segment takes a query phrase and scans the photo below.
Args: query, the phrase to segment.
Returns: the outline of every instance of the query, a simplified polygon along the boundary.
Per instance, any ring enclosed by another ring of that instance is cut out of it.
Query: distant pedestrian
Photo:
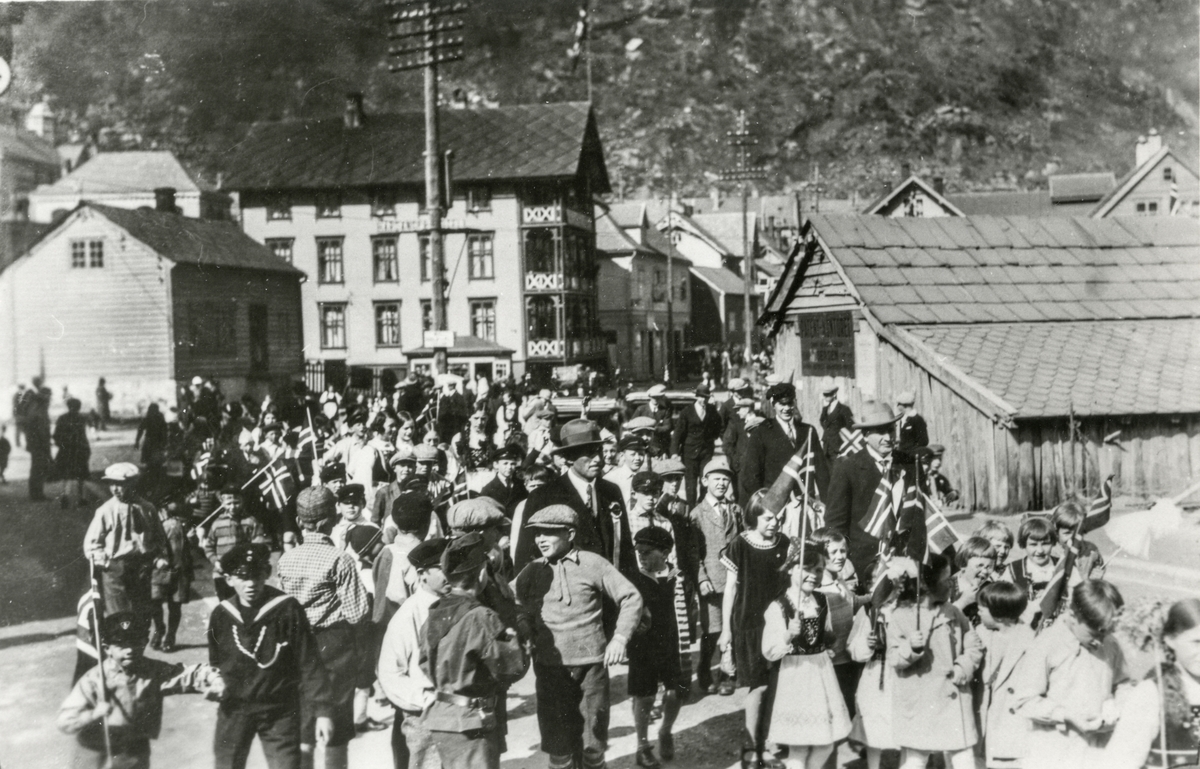
[[[78,506],[83,504],[84,482],[89,476],[90,445],[87,436],[87,423],[81,412],[81,402],[75,398],[71,398],[66,401],[68,412],[58,418],[53,435],[54,442],[58,448],[58,453],[55,461],[57,474],[66,484],[64,495],[59,499],[64,508],[73,503]]]
[[[48,409],[51,395],[48,388],[42,387],[37,390],[27,390],[22,408],[23,413],[26,448],[30,455],[30,470],[28,482],[29,496],[30,501],[41,501],[45,499],[44,488],[51,462],[51,430]]]
[[[107,425],[111,418],[110,403],[113,397],[112,393],[106,388],[106,378],[100,377],[95,392],[96,414],[96,426],[98,430],[107,430]]]
[[[157,403],[151,403],[139,424],[135,438],[134,448],[141,448],[141,462],[149,471],[153,468],[160,468],[166,463],[167,436],[168,432],[166,421]]]
[[[177,502],[171,502],[160,511],[159,516],[165,537],[168,564],[167,568],[154,568],[151,579],[151,599],[154,605],[152,614],[153,626],[149,643],[152,648],[168,653],[175,651],[176,638],[182,615],[182,605],[192,599],[191,583],[193,572],[191,544],[188,540],[185,508]],[[163,613],[166,609],[166,621],[164,626]]]
[[[0,484],[7,484],[6,473],[12,446],[5,436],[6,427],[0,424]]]

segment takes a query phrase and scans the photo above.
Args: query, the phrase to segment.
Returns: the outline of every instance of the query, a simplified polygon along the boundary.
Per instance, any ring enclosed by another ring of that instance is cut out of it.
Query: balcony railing
[[[594,228],[591,218],[584,213],[563,207],[559,204],[546,204],[548,205],[526,206],[522,207],[522,223],[526,225],[558,224],[564,223],[590,231]]]
[[[586,357],[607,352],[607,343],[603,337],[589,337],[565,340],[557,339],[537,339],[529,340],[527,347],[527,358],[566,358],[570,360]]]
[[[561,291],[564,287],[564,279],[562,273],[527,272],[525,278],[525,287],[527,291]]]
[[[527,357],[534,358],[562,358],[564,355],[564,344],[563,340],[557,339],[535,339],[528,341],[527,348]]]

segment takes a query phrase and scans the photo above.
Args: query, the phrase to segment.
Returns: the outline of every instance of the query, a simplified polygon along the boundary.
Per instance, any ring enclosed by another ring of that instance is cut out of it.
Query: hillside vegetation
[[[944,176],[950,189],[1043,186],[1048,172],[1109,169],[1121,174],[1132,165],[1134,138],[1154,126],[1189,159],[1196,151],[1198,5],[1191,0],[592,0],[594,98],[615,190],[626,195],[675,189],[701,195],[732,160],[725,135],[743,108],[758,139],[753,161],[767,169],[763,190],[799,189],[819,166],[824,194],[876,194],[907,161],[919,172]],[[50,3],[30,6],[15,32],[15,85],[7,99],[16,106],[46,97],[74,133],[97,137],[103,148],[168,148],[213,174],[252,121],[337,113],[347,90],[365,91],[369,111],[420,109],[420,75],[387,71],[386,6],[379,0],[160,0],[156,2]],[[567,60],[578,0],[474,0],[467,21],[466,60],[443,71],[443,93],[502,103],[586,99],[585,65]]]

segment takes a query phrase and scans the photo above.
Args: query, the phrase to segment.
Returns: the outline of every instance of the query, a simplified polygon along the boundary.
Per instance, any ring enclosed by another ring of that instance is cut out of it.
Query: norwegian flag
[[[271,465],[264,471],[258,486],[264,500],[276,510],[281,510],[288,504],[295,492],[295,480],[285,464],[280,463]]]
[[[301,428],[299,432],[298,447],[302,453],[305,447],[311,448],[313,457],[321,457],[324,453],[324,448],[323,441],[310,424]]]
[[[784,467],[782,471],[795,480],[797,484],[803,487],[807,485],[809,480],[815,472],[815,456],[811,444],[812,433],[810,432],[803,445],[803,449],[792,456]]]
[[[212,443],[211,439],[205,441],[201,452],[196,458],[191,469],[190,474],[191,478],[198,481],[204,474],[212,460],[213,456]]]
[[[950,558],[956,547],[962,540],[943,512],[929,496],[921,492],[920,496],[923,504],[926,527],[926,536],[929,552],[937,554],[944,554]]]
[[[1085,518],[1080,525],[1079,536],[1083,535],[1100,528],[1107,524],[1111,518],[1113,486],[1114,475],[1110,474],[1103,482],[1100,496],[1092,502]]]
[[[893,499],[893,485],[886,473],[880,480],[874,493],[871,505],[872,512],[864,529],[869,535],[879,540],[883,543],[889,540],[892,533],[896,527],[897,519]]]
[[[842,445],[837,457],[844,457],[862,450],[864,445],[864,440],[861,431],[841,427],[840,434]]]
[[[418,439],[427,431],[432,428],[435,418],[437,396],[435,395],[429,398],[414,422],[415,428],[414,433]]]

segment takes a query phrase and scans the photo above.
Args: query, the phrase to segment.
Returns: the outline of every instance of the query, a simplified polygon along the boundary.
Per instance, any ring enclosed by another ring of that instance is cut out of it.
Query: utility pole
[[[424,70],[424,105],[426,134],[425,165],[425,199],[429,225],[429,245],[432,293],[433,331],[447,332],[446,285],[442,216],[443,210],[441,173],[442,159],[440,148],[438,117],[438,65],[463,59],[462,14],[467,8],[466,3],[440,0],[389,0],[389,4],[399,9],[390,16],[391,28],[388,39],[403,41],[389,48],[389,55],[397,60],[388,67],[394,72],[418,69]],[[447,351],[443,334],[438,333],[434,350],[434,374],[447,372]]]
[[[758,143],[749,131],[745,110],[740,110],[738,118],[737,130],[727,132],[730,146],[734,148],[737,154],[737,166],[720,172],[720,179],[727,181],[736,181],[740,183],[744,255],[742,268],[743,274],[744,304],[744,348],[743,359],[748,372],[752,357],[753,327],[754,323],[752,299],[754,290],[754,261],[748,223],[748,181],[765,178],[766,168],[750,166],[750,149]]]
[[[666,352],[665,381],[669,383],[674,381],[675,355],[673,313],[674,278],[673,267],[675,253],[671,229],[669,225],[666,231],[668,243],[667,266],[667,331],[665,348]],[[672,176],[669,184],[670,188],[668,202],[668,224],[675,208],[676,200]]]

